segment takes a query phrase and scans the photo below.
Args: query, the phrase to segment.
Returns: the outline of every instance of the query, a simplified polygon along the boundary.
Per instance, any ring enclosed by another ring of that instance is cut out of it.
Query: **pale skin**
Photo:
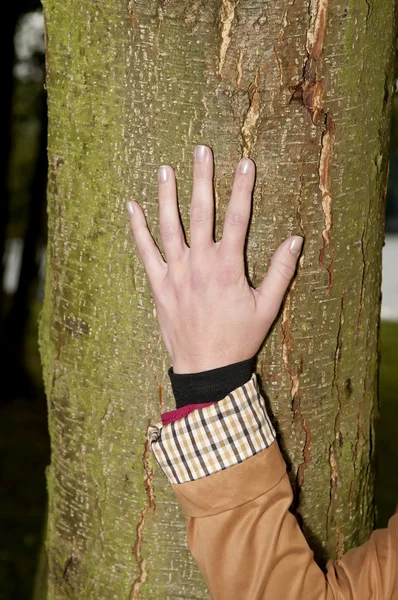
[[[214,242],[213,154],[209,147],[202,145],[194,148],[193,187],[190,209],[190,247],[186,244],[178,209],[174,170],[168,165],[160,166],[158,173],[158,190],[160,233],[166,262],[163,258],[147,226],[143,210],[137,202],[131,201],[127,205],[132,232],[151,287],[161,333],[166,347],[170,355],[175,373],[191,373],[205,371],[251,358],[257,353],[279,311],[284,296],[295,271],[303,240],[302,236],[290,236],[282,242],[273,255],[268,271],[259,287],[253,288],[247,281],[244,265],[244,247],[250,215],[255,174],[254,161],[244,157],[237,165],[230,200],[227,207],[221,241]]]

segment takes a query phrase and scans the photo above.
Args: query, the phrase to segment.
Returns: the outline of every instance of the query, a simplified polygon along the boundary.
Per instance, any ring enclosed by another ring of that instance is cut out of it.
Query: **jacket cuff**
[[[175,374],[171,366],[168,371],[176,404],[176,408],[180,408],[186,405],[208,402],[215,402],[221,400],[230,392],[248,382],[252,375],[254,368],[254,363],[255,355],[252,358],[225,366],[209,370],[193,373]]]
[[[185,514],[190,517],[208,517],[235,509],[267,493],[276,486],[286,474],[286,465],[280,451],[278,444],[275,442],[267,449],[238,465],[233,466],[227,470],[218,472],[210,478],[203,478],[199,480],[187,482],[180,485],[172,485],[173,490]]]
[[[160,423],[148,428],[147,437],[157,461],[172,485],[197,480],[242,462],[269,447],[275,439],[275,431],[270,421],[258,386],[256,373],[252,373],[251,380],[229,393],[226,397],[212,405],[195,410],[183,418],[164,426]]]

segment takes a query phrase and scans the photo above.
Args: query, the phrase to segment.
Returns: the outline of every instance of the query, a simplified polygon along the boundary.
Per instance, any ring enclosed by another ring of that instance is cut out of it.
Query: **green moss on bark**
[[[165,411],[173,406],[167,370],[171,363],[161,340],[146,275],[135,251],[125,212],[125,201],[133,197],[142,204],[156,242],[160,242],[155,177],[158,164],[169,163],[176,167],[183,223],[188,224],[192,152],[196,143],[207,143],[215,150],[217,223],[216,240],[220,235],[235,163],[245,151],[257,162],[257,178],[247,250],[248,275],[256,286],[263,278],[275,247],[290,234],[303,233],[306,241],[297,279],[260,354],[257,368],[282,433],[281,443],[290,463],[290,472],[308,538],[319,554],[332,557],[365,539],[372,526],[373,471],[368,461],[377,386],[377,351],[384,187],[386,175],[390,97],[394,35],[393,0],[375,4],[366,22],[367,3],[351,0],[345,17],[339,2],[330,2],[319,74],[324,81],[323,107],[334,123],[330,186],[332,225],[323,263],[319,259],[324,243],[325,216],[319,170],[325,131],[322,120],[314,126],[307,108],[300,102],[290,102],[292,90],[301,79],[309,23],[307,9],[299,3],[277,1],[265,20],[262,3],[241,1],[236,5],[229,36],[223,36],[219,2],[138,1],[127,3],[45,1],[49,114],[49,236],[45,300],[41,320],[40,343],[49,413],[52,459],[48,474],[49,516],[47,537],[48,599],[115,598],[209,598],[207,590],[186,546],[184,518],[164,477],[145,456],[145,433],[149,419],[159,420],[162,398]],[[356,516],[361,514],[359,533]]]

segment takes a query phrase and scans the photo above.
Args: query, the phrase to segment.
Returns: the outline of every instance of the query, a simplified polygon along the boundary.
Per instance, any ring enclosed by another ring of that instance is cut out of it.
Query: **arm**
[[[395,600],[397,596],[397,517],[392,519],[388,530],[375,532],[367,544],[346,554],[342,560],[330,563],[326,577],[319,569],[295,519],[289,511],[292,495],[284,464],[253,373],[251,378],[209,405],[192,410],[191,398],[185,398],[192,411],[176,421],[152,427],[149,433],[152,449],[188,517],[187,532],[190,549],[215,599],[259,600],[283,598],[287,600],[365,599]],[[186,246],[178,213],[174,175],[171,167],[161,167],[159,174],[160,229],[167,262],[165,263],[147,228],[141,207],[135,202],[129,205],[131,227],[151,285],[162,337],[173,361],[173,372],[178,376],[195,375],[246,360],[256,354],[279,310],[282,300],[295,269],[302,239],[296,236],[286,239],[276,251],[267,274],[258,289],[249,286],[244,272],[243,250],[250,213],[251,194],[254,181],[254,164],[248,159],[242,159],[237,169],[221,242],[213,242],[212,156],[208,148],[202,147],[195,155],[193,191],[190,216],[191,246]],[[204,404],[211,396],[195,394]]]
[[[319,568],[295,518],[289,511],[292,501],[292,492],[285,465],[268,418],[254,373],[250,381],[233,391],[215,405],[195,411],[171,425],[154,427],[149,434],[153,451],[162,469],[169,479],[178,500],[187,516],[187,535],[189,547],[205,579],[214,600],[304,600],[396,600],[398,596],[398,514],[391,518],[387,529],[375,531],[367,543],[346,553],[342,559],[328,563],[326,574]],[[228,441],[228,434],[220,435],[219,423],[223,423],[223,431],[234,432],[238,441],[233,448]],[[213,448],[217,444],[224,449],[224,465],[220,462]],[[200,446],[202,465],[197,463],[195,449]],[[184,460],[180,457],[176,443],[184,448]],[[248,452],[245,442],[250,438],[253,449]],[[241,420],[245,423],[246,433],[242,429]],[[262,430],[265,440],[258,433]]]

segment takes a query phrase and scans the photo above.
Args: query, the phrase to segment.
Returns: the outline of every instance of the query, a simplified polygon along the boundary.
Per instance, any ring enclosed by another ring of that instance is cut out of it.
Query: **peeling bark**
[[[231,29],[235,14],[235,0],[232,1],[228,0],[221,0],[220,19],[220,32],[221,40],[219,52],[218,72],[222,77],[222,71],[226,56],[227,51],[231,40]]]
[[[140,571],[138,576],[135,580],[130,593],[129,600],[139,600],[141,587],[146,581],[148,576],[148,572],[146,568],[146,561],[142,554],[142,548],[144,539],[143,530],[147,520],[146,515],[151,508],[156,513],[156,502],[154,490],[152,486],[152,482],[154,475],[154,470],[149,467],[149,457],[151,452],[150,448],[150,444],[148,440],[146,440],[144,446],[144,452],[142,460],[145,474],[144,480],[144,484],[148,500],[148,504],[141,512],[139,521],[136,530],[136,539],[134,547],[134,552]],[[147,431],[151,425],[151,419],[148,423]]]
[[[330,243],[330,238],[333,222],[331,186],[331,174],[332,148],[332,124],[329,114],[326,118],[326,130],[322,135],[320,160],[319,169],[319,185],[322,196],[322,207],[324,215],[324,228],[322,232],[323,242],[323,246],[320,252],[319,264],[323,267],[325,253]]]
[[[257,123],[260,115],[260,104],[259,81],[259,72],[253,81],[248,87],[249,107],[245,116],[241,131],[242,137],[242,156],[246,157],[250,155],[254,141]]]
[[[161,338],[149,286],[126,221],[125,201],[135,197],[142,205],[155,240],[161,248],[156,193],[156,169],[161,164],[172,164],[176,170],[182,223],[188,224],[192,181],[191,156],[196,143],[209,143],[215,154],[216,239],[220,239],[236,163],[243,155],[252,157],[258,168],[246,251],[248,279],[256,287],[261,283],[275,249],[288,235],[301,234],[305,239],[303,255],[279,316],[259,354],[257,368],[295,490],[294,508],[317,558],[334,558],[366,539],[373,526],[374,420],[377,414],[378,338],[381,272],[395,40],[395,1],[281,0],[265,3],[261,0],[153,0],[110,3],[104,0],[72,2],[45,1],[49,120],[49,239],[45,298],[40,329],[40,343],[48,405],[52,458],[47,473],[49,500],[47,535],[48,599],[206,599],[210,596],[187,548],[184,517],[163,475],[156,469],[145,440],[147,425],[175,406],[167,370],[171,364]]]

